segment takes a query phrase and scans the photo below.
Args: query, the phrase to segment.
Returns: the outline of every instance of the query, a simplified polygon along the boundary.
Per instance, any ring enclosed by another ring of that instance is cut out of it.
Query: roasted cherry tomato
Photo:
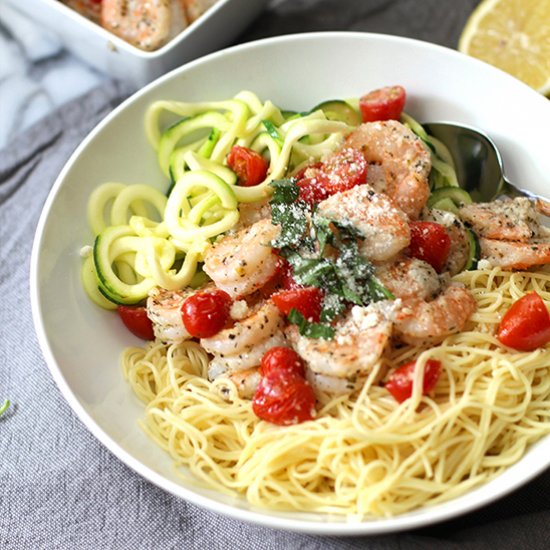
[[[181,307],[181,313],[184,326],[191,336],[198,338],[208,338],[220,332],[225,326],[230,316],[230,311],[232,300],[226,292],[216,289],[215,290],[198,292],[185,300]]]
[[[296,282],[293,276],[293,270],[291,265],[285,258],[281,258],[282,262],[280,267],[281,287],[284,290],[294,290],[304,287]]]
[[[303,288],[303,285],[298,284],[295,280],[293,276],[293,269],[290,263],[286,259],[281,257],[277,272],[277,276],[279,277],[279,283],[280,289],[285,290],[293,290]]]
[[[358,149],[346,147],[330,155],[325,161],[306,167],[302,174],[297,174],[297,184],[300,189],[300,198],[306,202],[315,204],[336,193],[348,190],[358,185],[366,183],[368,164],[363,155]]]
[[[305,376],[304,363],[302,359],[295,351],[290,348],[277,346],[269,349],[262,357],[260,367],[260,373],[263,377],[278,370],[282,371],[282,373],[292,373],[303,377]]]
[[[239,186],[253,186],[258,184],[265,180],[268,168],[268,162],[259,154],[251,149],[236,145],[232,147],[227,158],[227,165],[237,174]]]
[[[390,86],[375,90],[361,97],[359,101],[359,106],[363,121],[364,122],[380,121],[393,119],[398,120],[403,110],[406,99],[406,93],[404,88],[400,86]]]
[[[283,314],[288,315],[293,308],[303,315],[306,319],[314,322],[318,322],[320,318],[320,314],[322,306],[323,293],[318,287],[306,287],[289,290],[284,290],[273,294],[272,299],[276,306]]]
[[[451,244],[451,240],[445,228],[440,224],[434,222],[424,221],[415,221],[410,223],[411,240],[409,250],[410,255],[415,258],[425,261],[431,265],[437,272],[441,272],[448,258]]]
[[[301,376],[291,373],[282,373],[279,369],[262,377],[255,393],[252,404],[254,413],[261,419],[279,425],[288,425],[300,423],[314,418],[315,412],[315,396],[313,390],[307,381]]]
[[[299,198],[305,202],[312,205],[317,204],[326,199],[329,195],[324,187],[318,182],[322,181],[315,176],[308,178],[304,178],[298,181],[297,184],[299,188]]]
[[[282,257],[278,257],[278,265],[276,270],[272,277],[266,282],[264,286],[259,289],[260,294],[266,299],[271,297],[275,293],[282,290],[288,290],[292,289],[303,288],[303,286],[296,283],[292,275],[292,268],[288,261]]]
[[[416,361],[411,362],[403,365],[394,371],[385,385],[386,388],[399,403],[401,403],[411,397],[413,388],[413,383],[414,373],[416,365]],[[426,362],[423,383],[423,394],[426,394],[434,388],[439,378],[441,370],[441,362],[430,359]]]
[[[329,195],[348,190],[360,184],[366,183],[368,164],[364,156],[360,150],[350,147],[346,147],[332,154],[323,162],[322,171],[325,177],[323,181],[324,186]]]
[[[498,331],[498,338],[502,344],[520,351],[530,351],[543,346],[550,341],[550,316],[543,300],[536,292],[531,292],[518,300],[507,310],[500,323]]]
[[[307,166],[295,175],[299,189],[299,198],[305,202],[312,205],[320,202],[329,197],[328,193],[323,185],[322,165],[321,161]]]
[[[146,308],[142,306],[129,306],[119,305],[117,308],[118,313],[125,326],[136,336],[145,340],[153,340],[155,339],[152,322],[147,315]]]

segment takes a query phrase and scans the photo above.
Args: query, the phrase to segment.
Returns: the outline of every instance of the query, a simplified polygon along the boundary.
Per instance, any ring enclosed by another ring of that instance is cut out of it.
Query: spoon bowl
[[[430,122],[422,124],[427,133],[443,143],[449,150],[454,162],[458,181],[460,186],[471,194],[476,201],[487,202],[504,195],[512,198],[517,197],[527,197],[540,200],[540,197],[513,184],[505,178],[502,158],[496,145],[491,138],[476,128],[449,122]]]

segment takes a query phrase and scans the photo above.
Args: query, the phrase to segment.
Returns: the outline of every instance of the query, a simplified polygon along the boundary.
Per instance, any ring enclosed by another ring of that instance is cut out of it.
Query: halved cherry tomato
[[[303,288],[303,285],[298,284],[295,280],[293,276],[293,269],[290,263],[286,259],[282,258],[280,270],[281,276],[281,285],[282,289],[287,290],[293,290]]]
[[[360,150],[350,147],[346,147],[330,155],[322,164],[322,171],[325,177],[323,181],[323,186],[330,195],[351,189],[357,185],[366,183],[368,164],[364,156]]]
[[[416,360],[403,365],[394,371],[385,385],[386,388],[400,404],[412,396],[414,372],[416,365]],[[423,383],[423,389],[422,393],[426,394],[434,388],[439,378],[441,370],[441,362],[430,359],[426,362]]]
[[[388,86],[373,91],[361,97],[359,101],[359,106],[363,121],[364,122],[380,121],[393,119],[398,120],[403,110],[406,99],[406,94],[405,89],[401,86]]]
[[[268,162],[259,154],[251,149],[236,145],[232,147],[227,158],[227,165],[237,174],[239,186],[253,186],[258,184],[265,180],[268,168]]]
[[[292,268],[288,261],[284,257],[279,257],[276,271],[270,279],[266,282],[264,286],[259,289],[261,296],[266,299],[271,297],[275,293],[282,290],[288,290],[292,289],[303,288],[303,286],[296,283],[292,275]]]
[[[295,351],[290,348],[278,346],[269,349],[262,357],[260,367],[260,373],[263,377],[278,370],[282,371],[282,373],[293,373],[301,376],[305,376],[304,363],[302,359]]]
[[[550,340],[550,316],[543,300],[535,291],[527,294],[518,300],[507,310],[500,323],[498,331],[498,338],[502,344],[520,351],[531,351],[547,344]]]
[[[307,166],[295,175],[299,189],[299,199],[311,205],[316,204],[327,198],[330,196],[322,184],[323,179],[322,172],[322,163],[318,162]]]
[[[275,271],[271,277],[268,280],[259,290],[260,295],[265,299],[269,299],[274,293],[281,289],[282,284],[281,286],[283,267],[283,262],[286,262],[285,258],[279,257],[277,259],[277,266]],[[278,254],[274,249],[272,252],[276,255]]]
[[[230,316],[230,310],[232,301],[229,295],[225,292],[218,289],[208,291],[198,292],[185,300],[181,307],[181,313],[183,324],[191,336],[198,338],[207,338],[213,336],[222,330],[225,326]]]
[[[303,315],[306,319],[314,322],[318,322],[320,318],[320,314],[322,306],[323,293],[318,287],[306,287],[289,290],[284,290],[273,294],[272,299],[276,306],[284,315],[288,315],[293,308]]]
[[[311,205],[317,204],[326,199],[329,195],[321,182],[323,179],[316,176],[309,178],[303,178],[297,182],[299,189],[299,198],[305,202]]]
[[[152,321],[148,318],[146,308],[142,306],[128,306],[120,305],[116,307],[118,313],[125,326],[136,336],[145,340],[153,340],[155,339],[153,328]]]
[[[282,374],[279,369],[262,377],[255,392],[252,405],[254,413],[263,420],[280,425],[288,425],[300,423],[314,418],[315,412],[315,396],[313,390],[307,381],[301,376],[291,373]]]
[[[414,221],[409,224],[410,228],[411,238],[409,249],[410,256],[425,261],[431,265],[437,272],[441,272],[448,258],[451,244],[451,240],[444,226],[435,222],[423,221]]]
[[[308,166],[302,172],[297,175],[298,180],[297,184],[300,189],[300,198],[311,204],[315,204],[336,193],[348,190],[358,185],[366,182],[368,164],[360,150],[348,147],[340,150],[330,155],[325,161]]]

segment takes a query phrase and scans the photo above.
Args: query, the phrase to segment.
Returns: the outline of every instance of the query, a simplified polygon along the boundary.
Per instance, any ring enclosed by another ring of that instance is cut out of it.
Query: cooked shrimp
[[[214,5],[218,0],[183,0],[183,3],[187,17],[189,23],[193,22],[199,17],[208,9]]]
[[[309,369],[314,373],[330,377],[345,379],[352,381],[358,377],[367,375],[381,357],[391,334],[392,323],[387,318],[388,314],[385,310],[389,302],[380,302],[366,307],[354,306],[346,317],[336,325],[335,337],[329,340],[321,339],[311,339],[300,335],[296,327],[292,326],[287,328],[287,337],[296,351],[305,361]]]
[[[527,242],[532,238],[548,236],[550,232],[540,224],[538,212],[548,212],[548,205],[542,201],[533,201],[522,197],[513,199],[496,200],[488,203],[474,203],[460,207],[460,215],[464,221],[470,224],[476,233],[483,237],[490,239]]]
[[[223,381],[227,380],[234,384],[235,387],[240,398],[245,399],[252,399],[261,378],[258,367],[239,371],[221,375],[219,379]],[[229,387],[222,382],[220,389],[221,395],[225,400],[229,400],[231,395]]]
[[[98,24],[100,19],[101,4],[95,0],[62,0],[62,2],[85,17]]]
[[[528,242],[508,241],[485,238],[480,238],[481,257],[485,259],[493,266],[499,266],[505,269],[516,269],[523,270],[531,267],[544,265],[550,263],[550,242],[535,240]]]
[[[154,288],[151,292],[147,300],[147,314],[153,325],[154,334],[157,339],[167,343],[180,343],[192,337],[184,327],[181,315],[181,307],[186,298],[192,295],[195,291],[170,291],[158,288]]]
[[[431,158],[429,152],[418,137],[409,129],[397,121],[388,121],[365,123],[361,125],[346,138],[345,145],[360,149],[368,163],[382,166],[384,178],[374,178],[382,186],[376,191],[382,191],[388,194],[403,211],[412,219],[418,218],[427,201],[429,194],[429,184],[428,179],[431,168]],[[368,181],[373,182],[372,176]]]
[[[116,35],[133,45],[141,49],[151,51],[160,47],[186,27],[187,23],[183,5],[181,0],[103,0],[101,6],[101,25]]]
[[[273,347],[286,345],[286,340],[282,331],[283,318],[276,306],[269,301],[262,305],[256,306],[246,318],[236,322],[234,326],[224,330],[212,337],[201,340],[201,344],[205,350],[214,355],[208,367],[208,376],[211,381],[221,378],[226,378],[234,383],[237,388],[239,395],[243,398],[251,398],[259,381],[258,367],[265,352]],[[228,390],[222,391],[224,398],[229,396]]]
[[[312,387],[317,398],[321,401],[326,401],[325,395],[328,398],[352,393],[357,389],[363,386],[367,378],[363,376],[353,379],[341,378],[323,375],[314,372],[308,367],[306,367],[306,378]],[[382,378],[377,376],[375,382]],[[385,373],[386,368],[381,372]]]
[[[449,335],[461,331],[469,318],[476,309],[476,302],[470,291],[463,287],[451,284],[438,297],[431,301],[416,299],[403,300],[393,316],[394,324],[394,332],[399,340],[412,345],[432,345],[440,342]]]
[[[248,295],[260,288],[274,275],[278,267],[278,256],[272,253],[271,241],[279,235],[280,230],[279,226],[273,225],[270,219],[265,219],[239,231],[234,235],[225,236],[206,251],[203,269],[215,283],[217,287],[225,291],[233,297]]]
[[[423,211],[422,217],[424,220],[436,222],[444,226],[450,238],[451,242],[448,258],[443,268],[443,272],[447,272],[452,276],[462,271],[467,263],[470,253],[470,241],[464,223],[454,214],[450,212],[436,209],[432,209]]]
[[[240,203],[238,208],[239,210],[239,220],[236,229],[239,230],[242,228],[250,226],[260,221],[271,217],[271,209],[269,201],[258,201],[260,202],[246,203]]]
[[[550,204],[540,200],[535,201],[521,197],[521,198],[497,200],[489,203],[472,204],[461,207],[460,214],[473,228],[481,236],[480,240],[481,256],[492,265],[508,269],[526,269],[531,267],[550,263],[550,230],[542,225],[539,218],[539,213],[546,215],[550,214]]]
[[[180,343],[192,337],[184,327],[181,311],[181,308],[185,300],[194,294],[200,291],[208,291],[214,289],[215,285],[210,282],[197,289],[190,289],[173,291],[160,288],[154,288],[149,294],[146,306],[147,314],[153,325],[154,334],[157,339],[167,343]],[[230,312],[231,319],[237,320],[243,305],[246,312],[247,305],[238,301],[233,303]]]
[[[281,328],[275,333],[259,343],[233,354],[216,354],[212,360],[211,365],[214,370],[224,369],[230,372],[234,372],[254,367],[259,365],[265,352],[273,347],[286,346],[286,340]]]
[[[249,316],[237,322],[231,327],[223,330],[209,338],[202,338],[200,341],[201,345],[207,352],[222,356],[233,356],[244,353],[249,353],[253,348],[279,332],[283,324],[284,319],[278,308],[271,302],[266,302],[253,309]]]
[[[395,297],[404,299],[415,298],[422,300],[426,300],[433,299],[439,292],[441,287],[441,283],[438,275],[431,265],[424,261],[414,258],[403,258],[395,261],[380,265],[376,267],[375,274],[382,283]]]
[[[410,244],[410,232],[407,217],[401,209],[397,207],[389,197],[382,193],[376,193],[373,188],[368,185],[359,185],[347,191],[338,193],[321,202],[318,206],[317,215],[339,222],[352,224],[363,236],[359,243],[359,252],[367,258],[376,261],[383,261],[393,257]]]

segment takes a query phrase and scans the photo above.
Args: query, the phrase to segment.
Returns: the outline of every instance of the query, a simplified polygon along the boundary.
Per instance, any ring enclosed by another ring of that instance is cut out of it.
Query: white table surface
[[[25,18],[2,0],[0,0],[0,149],[10,142],[10,138],[39,120],[51,111],[64,103],[85,93],[108,79],[76,58],[64,49],[56,35]]]

